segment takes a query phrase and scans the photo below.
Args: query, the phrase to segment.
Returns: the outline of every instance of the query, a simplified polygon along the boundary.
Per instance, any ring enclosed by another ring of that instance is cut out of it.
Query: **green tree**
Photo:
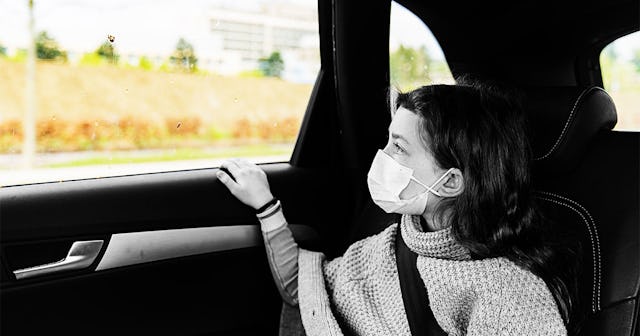
[[[269,77],[275,77],[280,78],[285,66],[284,61],[281,56],[281,54],[277,51],[271,53],[269,57],[265,58],[259,58],[259,68],[263,75]]]
[[[174,66],[182,69],[186,71],[192,72],[197,70],[197,64],[198,60],[195,54],[195,52],[192,44],[191,44],[183,38],[180,38],[173,53],[170,57],[170,61]]]
[[[0,56],[6,56],[7,54],[7,49],[1,42],[0,44]]]
[[[51,60],[67,60],[67,54],[52,37],[50,37],[46,31],[42,31],[37,35],[36,40],[36,53],[38,59]]]
[[[105,41],[96,49],[94,53],[103,58],[107,60],[111,63],[115,64],[119,61],[119,56],[116,51],[115,48],[111,42]]]
[[[431,81],[429,74],[432,60],[425,46],[418,48],[406,47],[400,44],[399,48],[390,54],[390,73],[391,81],[403,88],[407,88],[425,84]]]

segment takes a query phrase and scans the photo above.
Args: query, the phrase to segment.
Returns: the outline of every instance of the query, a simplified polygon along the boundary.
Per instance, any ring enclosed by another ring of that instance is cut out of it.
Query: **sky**
[[[207,53],[210,25],[207,15],[207,9],[219,5],[251,7],[267,1],[282,1],[315,6],[315,0],[259,0],[249,1],[227,0],[35,0],[36,31],[45,30],[69,51],[81,53],[95,50],[106,38],[109,34],[116,36],[115,47],[121,53],[126,53],[165,56],[171,53],[179,37],[184,37],[194,45],[196,52]],[[435,59],[444,59],[438,43],[425,25],[410,12],[394,2],[392,8],[390,35],[390,48],[394,51],[400,44],[417,47],[425,45]],[[12,50],[26,47],[28,17],[27,4],[29,0],[0,0],[0,43]],[[640,47],[640,33],[617,42],[616,50],[621,58],[630,58],[632,49]]]
[[[133,0],[35,0],[36,31],[45,30],[68,50],[78,52],[87,52],[95,50],[99,44],[103,42],[109,34],[116,36],[116,49],[123,53],[168,54],[172,51],[178,38],[184,37],[193,42],[196,51],[206,49],[206,42],[209,23],[207,16],[207,9],[221,4],[250,7],[265,0],[249,1],[213,0]],[[393,50],[400,44],[414,46],[426,45],[435,58],[443,59],[439,46],[424,24],[412,14],[401,6],[394,4],[392,10],[390,43]],[[27,0],[0,0],[0,42],[11,50],[25,47],[28,37],[27,25],[28,21]],[[297,3],[315,5],[315,0],[288,0]]]
[[[91,0],[45,0],[41,1],[35,0],[36,31],[45,30],[68,50],[78,52],[87,52],[95,50],[110,34],[116,36],[115,43],[116,49],[123,53],[169,54],[181,36],[196,41],[208,32],[206,13],[207,4],[221,1],[187,0],[182,1],[154,0],[139,0],[135,1],[117,0],[101,1]],[[28,0],[0,0],[0,41],[10,48],[26,45],[28,35],[27,26],[28,20],[26,4]]]

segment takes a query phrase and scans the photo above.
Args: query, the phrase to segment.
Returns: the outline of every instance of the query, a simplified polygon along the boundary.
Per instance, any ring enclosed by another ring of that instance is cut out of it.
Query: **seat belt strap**
[[[417,254],[410,250],[404,241],[402,236],[399,225],[395,245],[397,266],[402,297],[410,329],[413,336],[446,336],[446,333],[441,329],[436,320],[430,307],[427,292],[416,266]]]

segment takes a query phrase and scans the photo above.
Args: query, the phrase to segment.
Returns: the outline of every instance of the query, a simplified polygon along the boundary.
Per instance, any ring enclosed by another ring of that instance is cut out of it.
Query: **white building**
[[[272,3],[268,2],[253,10],[229,8],[215,8],[210,11],[211,50],[215,50],[214,54],[202,66],[223,74],[236,74],[240,72],[257,69],[260,58],[267,57],[274,51],[280,52],[284,60],[285,68],[283,75],[285,79],[296,81],[310,82],[314,80],[319,68],[319,40],[317,14],[315,6],[303,6],[295,4],[276,2]]]

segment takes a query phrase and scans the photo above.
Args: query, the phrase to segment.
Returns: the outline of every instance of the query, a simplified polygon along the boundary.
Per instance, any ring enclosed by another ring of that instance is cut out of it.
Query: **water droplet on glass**
[[[114,43],[115,41],[115,36],[110,34],[107,37],[107,39],[110,41],[108,42]]]
[[[216,28],[220,25],[220,21],[218,20],[216,20],[214,24],[214,28]]]
[[[54,114],[54,117],[53,115],[51,119],[55,121],[56,120],[56,116]]]
[[[126,90],[125,88],[125,93],[128,93],[129,91],[128,87]]]
[[[181,128],[179,127],[183,124],[180,122],[178,122],[176,126],[176,129]]]
[[[96,136],[95,132],[92,132],[91,139],[91,140],[95,140]]]
[[[233,102],[236,103],[238,103],[239,99],[238,101],[238,98],[234,98]]]

